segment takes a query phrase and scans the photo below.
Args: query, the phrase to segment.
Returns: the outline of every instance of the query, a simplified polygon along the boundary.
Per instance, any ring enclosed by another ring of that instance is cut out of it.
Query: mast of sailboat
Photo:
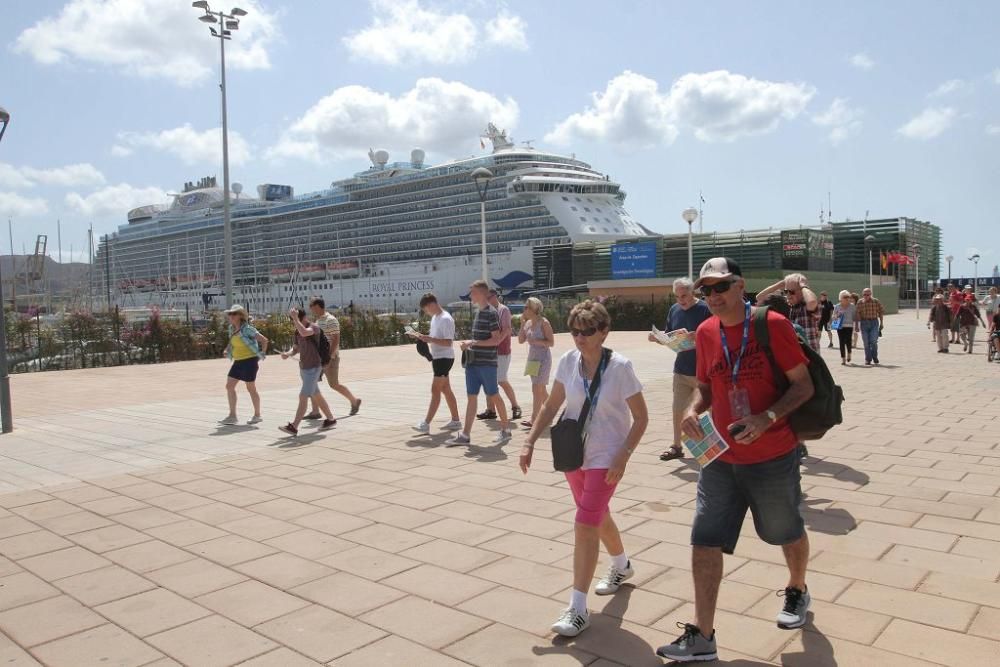
[[[88,230],[88,241],[89,245],[88,252],[88,262],[89,266],[88,275],[88,311],[93,313],[93,263],[94,259],[93,244],[93,226],[92,222]]]

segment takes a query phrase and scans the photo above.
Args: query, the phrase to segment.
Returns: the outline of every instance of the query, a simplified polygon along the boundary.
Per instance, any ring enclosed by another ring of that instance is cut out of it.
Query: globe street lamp
[[[698,210],[690,206],[682,212],[682,219],[687,222],[689,226],[688,241],[688,278],[693,280],[693,223],[698,219]]]
[[[0,422],[2,422],[2,433],[9,433],[13,430],[10,389],[8,370],[5,314],[1,297],[0,299]],[[10,122],[10,115],[4,108],[0,106],[0,142]],[[0,284],[2,284],[2,278],[0,278]]]
[[[481,250],[482,272],[482,279],[489,284],[487,261],[486,222],[486,214],[485,203],[488,191],[489,182],[493,177],[492,172],[484,167],[479,167],[471,172],[471,177],[475,184],[481,201]]]
[[[951,264],[954,259],[954,255],[948,255],[944,258],[947,263],[948,267],[948,274],[947,276],[949,284],[952,278],[951,269]]]
[[[872,245],[876,239],[873,235],[869,235],[864,238],[864,241],[868,251],[868,256],[869,262],[868,266],[869,280],[869,290],[873,292],[873,279],[872,262],[873,264]]]
[[[978,262],[980,259],[979,253],[971,255],[968,259],[974,263],[974,271],[973,292],[974,298],[977,293],[978,287]]]
[[[206,0],[197,0],[192,2],[192,6],[205,12],[198,19],[204,23],[214,25],[209,27],[211,36],[220,39],[221,81],[220,86],[222,102],[223,190],[223,241],[226,308],[233,306],[232,232],[231,221],[229,160],[228,151],[228,132],[225,51],[225,41],[231,39],[231,32],[239,29],[239,19],[248,13],[244,10],[236,6],[227,14],[221,11],[213,12]],[[218,24],[218,30],[213,26]]]

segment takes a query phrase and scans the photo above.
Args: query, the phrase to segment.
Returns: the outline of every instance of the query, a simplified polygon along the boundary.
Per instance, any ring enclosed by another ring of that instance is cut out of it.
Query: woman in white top
[[[831,321],[832,326],[839,326],[837,331],[843,366],[851,363],[852,341],[856,317],[856,306],[851,299],[851,293],[843,289],[839,294],[839,302],[833,309]]]
[[[418,433],[426,434],[430,433],[430,424],[437,411],[443,395],[452,418],[442,427],[446,430],[459,430],[462,426],[458,411],[457,401],[450,384],[449,374],[455,359],[453,344],[455,336],[455,325],[452,316],[440,306],[435,295],[427,292],[420,300],[420,308],[431,317],[428,335],[418,333],[410,334],[414,338],[426,342],[431,353],[433,377],[431,389],[431,400],[424,420],[413,427]]]
[[[1000,297],[998,297],[998,291],[997,287],[991,287],[987,296],[981,303],[987,315],[986,319],[989,321],[997,312],[999,306],[1000,308]]]
[[[585,429],[584,461],[581,469],[565,473],[576,504],[573,588],[569,606],[551,629],[562,636],[576,636],[590,625],[586,598],[596,567],[602,542],[612,559],[607,575],[596,584],[595,592],[600,595],[614,594],[623,582],[634,574],[617,527],[610,514],[609,502],[631,456],[647,427],[648,416],[641,385],[629,360],[617,353],[603,354],[603,346],[610,329],[610,316],[600,303],[589,300],[574,306],[567,321],[576,347],[560,359],[551,393],[539,412],[520,455],[520,467],[526,475],[532,461],[534,444],[565,402],[565,417],[578,419],[594,378],[601,375]]]
[[[550,377],[552,362],[551,348],[554,344],[554,333],[550,323],[543,315],[543,304],[537,297],[531,297],[526,300],[522,317],[523,321],[518,336],[519,343],[529,345],[525,374],[531,377],[533,400],[531,417],[520,424],[530,429],[542,405],[548,397],[548,384]]]

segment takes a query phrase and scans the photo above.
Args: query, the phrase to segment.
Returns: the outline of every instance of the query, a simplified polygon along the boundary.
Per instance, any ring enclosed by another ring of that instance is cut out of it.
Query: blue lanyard
[[[751,307],[749,302],[745,302],[745,316],[742,341],[738,355],[734,363],[731,359],[730,352],[724,327],[720,321],[720,334],[722,349],[726,362],[732,369],[732,385],[736,385],[742,359],[748,345],[751,316]]]
[[[587,418],[587,424],[583,425],[585,430],[596,409],[597,405],[604,383],[601,382],[596,391],[593,398],[590,402],[591,403]],[[581,357],[581,375],[585,390],[585,401],[590,393],[590,383],[587,379],[584,372],[582,354]],[[604,370],[606,365],[605,360],[606,358],[602,350],[602,356],[600,364],[595,374],[595,378],[600,376]]]

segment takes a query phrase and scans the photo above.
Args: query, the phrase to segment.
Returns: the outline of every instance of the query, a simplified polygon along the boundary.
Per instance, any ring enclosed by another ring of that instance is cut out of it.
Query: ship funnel
[[[422,167],[425,157],[425,151],[420,148],[416,148],[411,151],[411,164],[415,167]]]

